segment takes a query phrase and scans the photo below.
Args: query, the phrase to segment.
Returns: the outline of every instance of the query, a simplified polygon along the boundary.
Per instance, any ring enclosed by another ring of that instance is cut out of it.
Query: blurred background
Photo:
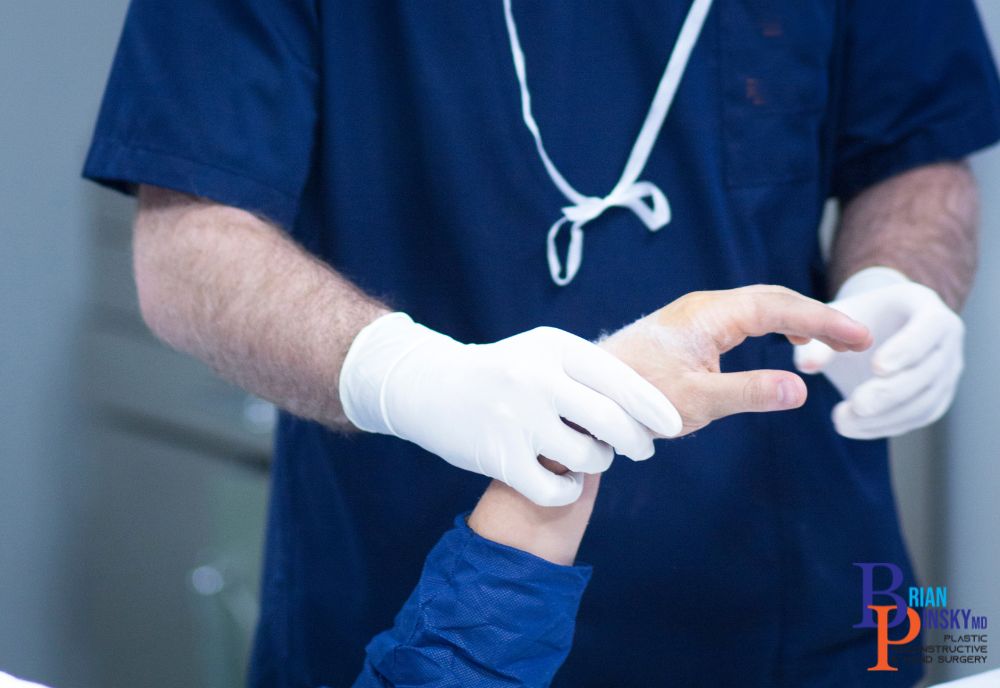
[[[240,687],[255,619],[273,407],[215,379],[206,368],[157,344],[140,320],[130,270],[131,201],[81,181],[79,174],[128,0],[0,1],[0,327],[0,669],[64,688]],[[936,426],[893,443],[894,478],[908,542],[923,584],[949,586],[949,607],[967,607],[1000,622],[1000,434],[1000,366],[995,364],[1000,321],[995,315],[1000,282],[1000,149],[973,160],[983,194],[983,236],[981,274],[967,310],[967,372],[952,413]],[[1000,48],[1000,2],[979,0],[995,49]],[[978,669],[935,667],[931,676],[939,681]],[[1000,667],[1000,646],[994,644],[990,667]]]

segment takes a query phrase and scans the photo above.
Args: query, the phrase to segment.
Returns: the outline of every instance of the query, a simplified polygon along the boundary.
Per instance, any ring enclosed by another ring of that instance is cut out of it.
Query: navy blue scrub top
[[[972,0],[716,0],[645,174],[669,196],[674,220],[653,235],[629,212],[614,208],[587,226],[583,268],[566,288],[552,284],[545,258],[545,234],[566,201],[547,177],[523,121],[500,1],[133,0],[84,174],[123,191],[140,182],[176,189],[260,213],[286,228],[298,242],[364,288],[427,325],[464,341],[488,342],[543,324],[595,338],[690,291],[768,282],[826,298],[817,228],[825,198],[849,198],[880,179],[922,164],[965,156],[1000,137],[1000,87]],[[797,412],[731,417],[688,439],[659,443],[657,458],[639,465],[620,459],[606,476],[579,558],[594,566],[572,651],[554,686],[839,686],[866,681],[873,637],[858,629],[860,581],[854,562],[894,562],[909,570],[890,491],[885,444],[837,437],[828,417],[838,395],[822,377],[809,377],[809,403]],[[346,686],[358,675],[367,641],[389,625],[419,577],[423,559],[457,513],[470,507],[488,482],[385,435],[343,437],[283,413],[276,443],[260,623],[251,673],[251,686]],[[536,2],[514,1],[536,113],[549,153],[569,181],[584,194],[603,195],[615,185],[689,6],[688,0]],[[768,336],[726,355],[724,368],[790,367],[790,345]],[[879,685],[909,685],[920,670],[906,667]]]

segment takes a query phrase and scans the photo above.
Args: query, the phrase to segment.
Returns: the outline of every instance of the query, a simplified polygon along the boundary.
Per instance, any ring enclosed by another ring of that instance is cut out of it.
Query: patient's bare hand
[[[806,386],[799,376],[789,371],[769,370],[720,373],[719,357],[750,337],[773,333],[785,334],[796,345],[816,338],[838,351],[867,349],[871,344],[871,336],[866,327],[824,304],[779,286],[757,285],[732,290],[696,292],[685,295],[650,315],[624,328],[602,342],[602,346],[628,364],[665,393],[679,411],[684,422],[683,434],[698,430],[714,420],[737,413],[785,410],[800,407],[806,400]]]

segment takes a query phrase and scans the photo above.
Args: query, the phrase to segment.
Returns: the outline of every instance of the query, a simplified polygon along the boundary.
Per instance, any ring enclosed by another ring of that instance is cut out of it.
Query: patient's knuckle
[[[745,328],[749,327],[761,321],[764,312],[762,306],[760,295],[751,293],[745,293],[740,295],[735,304],[736,308],[733,314],[738,322]]]
[[[744,382],[742,390],[742,397],[745,407],[750,408],[758,408],[764,405],[766,398],[766,393],[763,381],[755,377],[751,377]]]

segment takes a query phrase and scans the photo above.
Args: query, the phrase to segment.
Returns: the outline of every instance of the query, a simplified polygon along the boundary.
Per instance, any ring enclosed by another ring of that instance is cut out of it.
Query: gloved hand
[[[720,356],[743,342],[746,338],[775,332],[786,335],[794,343],[818,339],[839,350],[862,350],[872,343],[867,328],[828,306],[780,286],[756,285],[732,290],[689,293],[599,343],[652,382],[674,402],[683,419],[683,434],[695,431],[715,420],[735,413],[785,410],[800,407],[806,400],[805,383],[792,372],[780,370],[760,370],[720,373]]]
[[[559,329],[541,327],[489,345],[467,345],[415,323],[403,313],[390,313],[364,328],[352,344],[341,371],[340,394],[347,418],[361,430],[394,435],[413,442],[458,467],[499,479],[541,506],[560,506],[574,502],[581,494],[584,473],[604,472],[610,465],[614,450],[636,461],[653,456],[653,434],[670,437],[682,429],[679,414],[663,394],[626,365],[593,344]],[[540,466],[538,455],[545,455],[570,469],[559,476]],[[562,418],[589,432],[591,437],[567,426]]]
[[[933,290],[913,282],[897,271],[886,267],[872,267],[860,271],[844,283],[831,306],[869,326],[875,338],[875,348],[862,353],[836,353],[818,341],[796,347],[795,364],[804,373],[823,372],[845,398],[833,410],[833,423],[842,436],[858,439],[871,439],[896,436],[937,421],[950,407],[963,367],[964,326],[960,317],[945,304]]]
[[[46,688],[40,684],[39,684],[21,680],[0,671],[0,688]]]

